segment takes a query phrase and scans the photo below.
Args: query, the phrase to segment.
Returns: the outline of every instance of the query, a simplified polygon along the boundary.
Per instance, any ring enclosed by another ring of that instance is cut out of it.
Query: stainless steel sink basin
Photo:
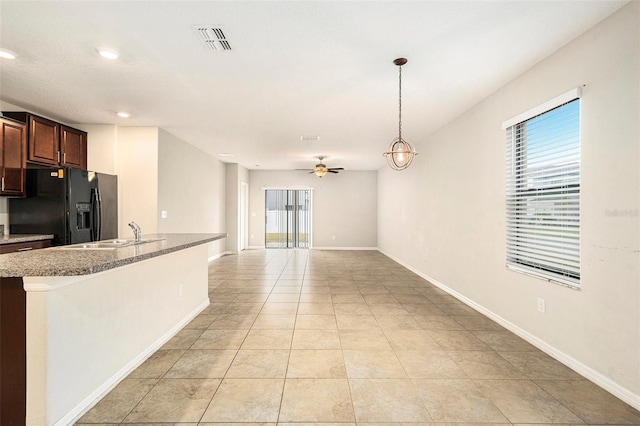
[[[80,243],[82,244],[77,244],[65,246],[56,247],[55,249],[71,250],[82,249],[104,249],[109,250],[114,249],[118,247],[123,247],[121,246],[109,245],[105,244],[105,245],[98,243]]]
[[[120,239],[108,240],[93,242],[82,243],[64,246],[56,247],[57,249],[76,250],[113,250],[119,248],[131,246],[136,246],[142,244],[165,240],[161,238],[153,238],[149,239],[143,239],[140,241]]]

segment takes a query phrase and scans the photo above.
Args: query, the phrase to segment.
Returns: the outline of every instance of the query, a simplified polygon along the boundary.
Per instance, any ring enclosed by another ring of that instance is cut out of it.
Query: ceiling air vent
[[[192,26],[193,30],[197,33],[203,46],[210,51],[228,51],[232,50],[231,46],[221,26],[206,26]]]

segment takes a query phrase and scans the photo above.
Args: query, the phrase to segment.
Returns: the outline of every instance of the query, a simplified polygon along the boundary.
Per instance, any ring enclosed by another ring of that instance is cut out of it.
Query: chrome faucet
[[[136,242],[140,242],[141,240],[142,232],[140,226],[136,224],[136,223],[132,221],[127,225],[132,228]]]

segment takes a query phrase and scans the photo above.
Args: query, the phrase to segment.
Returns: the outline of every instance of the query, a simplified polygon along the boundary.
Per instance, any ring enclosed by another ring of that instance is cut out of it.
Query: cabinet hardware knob
[[[57,160],[59,164],[60,162],[60,151],[57,151]]]

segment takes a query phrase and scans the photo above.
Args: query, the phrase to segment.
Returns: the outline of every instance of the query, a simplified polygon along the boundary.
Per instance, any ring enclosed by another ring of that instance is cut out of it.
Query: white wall
[[[293,189],[300,188],[313,188],[312,195],[313,210],[312,215],[313,248],[337,247],[342,248],[372,248],[377,246],[377,171],[344,171],[336,175],[331,174],[320,179],[315,175],[297,171],[265,171],[251,170],[249,174],[250,178],[250,198],[249,245],[253,247],[264,247],[265,223],[265,188]]]
[[[87,132],[87,166],[88,170],[109,174],[116,174],[117,166],[117,151],[116,151],[118,135],[118,127],[114,125],[88,124],[74,124],[73,127],[83,130]]]
[[[378,225],[378,245],[383,252],[446,286],[509,323],[513,329],[531,339],[539,339],[539,345],[640,409],[640,230],[638,213],[640,188],[639,169],[639,51],[640,3],[631,2],[616,13],[564,47],[422,142],[417,148],[421,154],[410,169],[401,173],[385,170],[379,174]],[[505,132],[500,128],[503,121],[584,83],[581,105],[582,135],[582,241],[581,248],[582,266],[581,291],[576,291],[510,271],[505,269]],[[537,297],[546,299],[547,314],[537,313]]]
[[[142,228],[143,234],[158,233],[158,135],[159,129],[155,127],[119,127],[116,145],[117,158],[116,165],[116,172],[118,176],[119,208],[119,233],[120,237],[133,235],[127,223],[134,221]]]
[[[241,220],[240,215],[241,211],[240,206],[241,188],[242,182],[249,183],[249,171],[244,167],[235,163],[225,163],[226,185],[226,192],[225,196],[226,204],[226,231],[228,235],[226,242],[226,250],[231,253],[236,254],[239,252],[240,244],[240,230]]]
[[[226,231],[228,235],[226,241],[226,250],[233,254],[238,254],[238,233],[239,195],[238,189],[240,185],[238,171],[240,166],[235,163],[226,163],[225,168],[226,190],[225,194],[226,216]]]
[[[158,233],[216,233],[225,232],[225,164],[160,128],[159,133],[158,166]],[[223,252],[225,244],[223,239],[210,244],[210,256]],[[167,218],[162,220],[161,213],[164,209],[167,213]]]

